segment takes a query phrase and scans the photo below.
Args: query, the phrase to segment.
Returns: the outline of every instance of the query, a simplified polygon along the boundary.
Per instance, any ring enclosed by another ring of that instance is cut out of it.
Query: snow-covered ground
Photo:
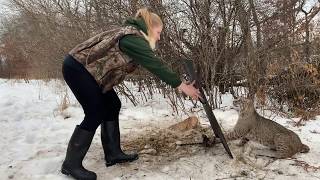
[[[310,152],[306,154],[297,154],[291,159],[279,160],[263,157],[256,158],[254,154],[255,150],[260,149],[267,151],[265,148],[254,143],[250,143],[243,147],[238,147],[234,141],[229,144],[236,159],[230,159],[220,144],[210,148],[199,146],[186,146],[179,148],[168,145],[166,150],[166,145],[155,144],[151,142],[168,142],[173,139],[178,141],[186,137],[198,136],[192,133],[179,135],[169,131],[167,127],[186,118],[186,114],[177,115],[173,113],[167,99],[163,99],[159,94],[152,99],[135,107],[125,98],[121,96],[123,107],[121,111],[120,121],[123,145],[127,149],[141,152],[140,159],[135,162],[108,167],[104,166],[103,154],[100,141],[100,133],[98,129],[83,166],[97,173],[99,179],[210,179],[316,179],[320,179],[320,151],[320,117],[307,122],[305,126],[295,127],[291,124],[295,119],[286,119],[279,117],[273,117],[273,119],[294,131],[301,137],[302,141],[310,147]],[[58,81],[51,81],[46,83],[41,81],[30,81],[30,83],[1,79],[0,81],[0,179],[9,179],[40,180],[51,179],[55,180],[64,179],[72,179],[60,173],[60,167],[65,156],[68,141],[75,126],[80,123],[83,118],[83,113],[72,94],[68,90],[69,100],[67,109],[61,110],[61,104],[66,87]],[[236,122],[238,115],[232,107],[232,99],[230,95],[224,95],[222,99],[224,108],[214,112],[226,132],[230,130]],[[203,111],[196,111],[193,115],[197,116],[203,126],[209,126]],[[151,147],[157,152],[143,153],[141,147],[147,149]]]

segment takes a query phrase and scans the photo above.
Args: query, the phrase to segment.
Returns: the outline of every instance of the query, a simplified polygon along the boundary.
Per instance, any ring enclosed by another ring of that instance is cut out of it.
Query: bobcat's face
[[[252,99],[247,98],[243,97],[239,97],[239,98],[234,100],[233,103],[233,104],[236,108],[238,110],[241,112],[248,112],[254,110],[254,104]]]

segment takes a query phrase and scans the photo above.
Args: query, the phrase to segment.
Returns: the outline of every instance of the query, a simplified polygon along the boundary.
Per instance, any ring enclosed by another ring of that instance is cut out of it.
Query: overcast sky
[[[0,0],[0,13],[2,14],[3,13],[5,8],[4,4],[7,3],[7,0]]]
[[[2,4],[8,1],[6,0],[0,0],[0,9],[4,8],[2,6]]]
[[[306,0],[306,2],[307,6],[311,6],[315,4],[317,1],[318,0]],[[3,9],[3,4],[9,1],[7,0],[0,0],[0,11],[4,10]],[[309,7],[306,7],[307,10]]]
[[[306,4],[305,9],[306,10],[308,11],[310,8],[311,7],[315,4],[316,4],[318,0],[306,0]],[[5,11],[5,7],[4,5],[9,1],[7,0],[0,0],[0,14],[2,14],[7,11]]]

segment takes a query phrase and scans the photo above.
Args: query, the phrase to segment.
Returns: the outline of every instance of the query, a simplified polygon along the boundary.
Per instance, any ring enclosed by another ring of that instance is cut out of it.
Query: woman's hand
[[[200,93],[200,91],[194,87],[195,81],[192,82],[192,83],[188,85],[184,83],[181,83],[178,87],[179,90],[186,94],[186,95],[191,97],[192,99],[197,100],[202,99]]]

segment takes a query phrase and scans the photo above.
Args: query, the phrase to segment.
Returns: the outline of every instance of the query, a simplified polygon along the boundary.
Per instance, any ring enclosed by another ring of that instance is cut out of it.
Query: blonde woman
[[[200,98],[199,90],[194,88],[192,84],[188,85],[181,82],[178,75],[166,67],[153,52],[156,42],[160,40],[163,24],[159,16],[145,9],[140,9],[134,18],[129,18],[123,27],[101,33],[93,37],[78,45],[68,53],[64,60],[62,70],[64,78],[66,82],[81,105],[83,109],[85,116],[81,124],[76,126],[68,145],[66,156],[61,169],[62,173],[73,177],[77,179],[96,179],[96,174],[86,169],[82,166],[82,162],[91,144],[95,132],[99,125],[101,125],[101,139],[107,167],[117,163],[130,162],[138,159],[138,154],[125,154],[121,149],[120,142],[119,119],[119,112],[121,107],[121,103],[113,87],[123,81],[126,74],[134,71],[138,65],[154,74],[173,88],[177,88],[194,99]]]

